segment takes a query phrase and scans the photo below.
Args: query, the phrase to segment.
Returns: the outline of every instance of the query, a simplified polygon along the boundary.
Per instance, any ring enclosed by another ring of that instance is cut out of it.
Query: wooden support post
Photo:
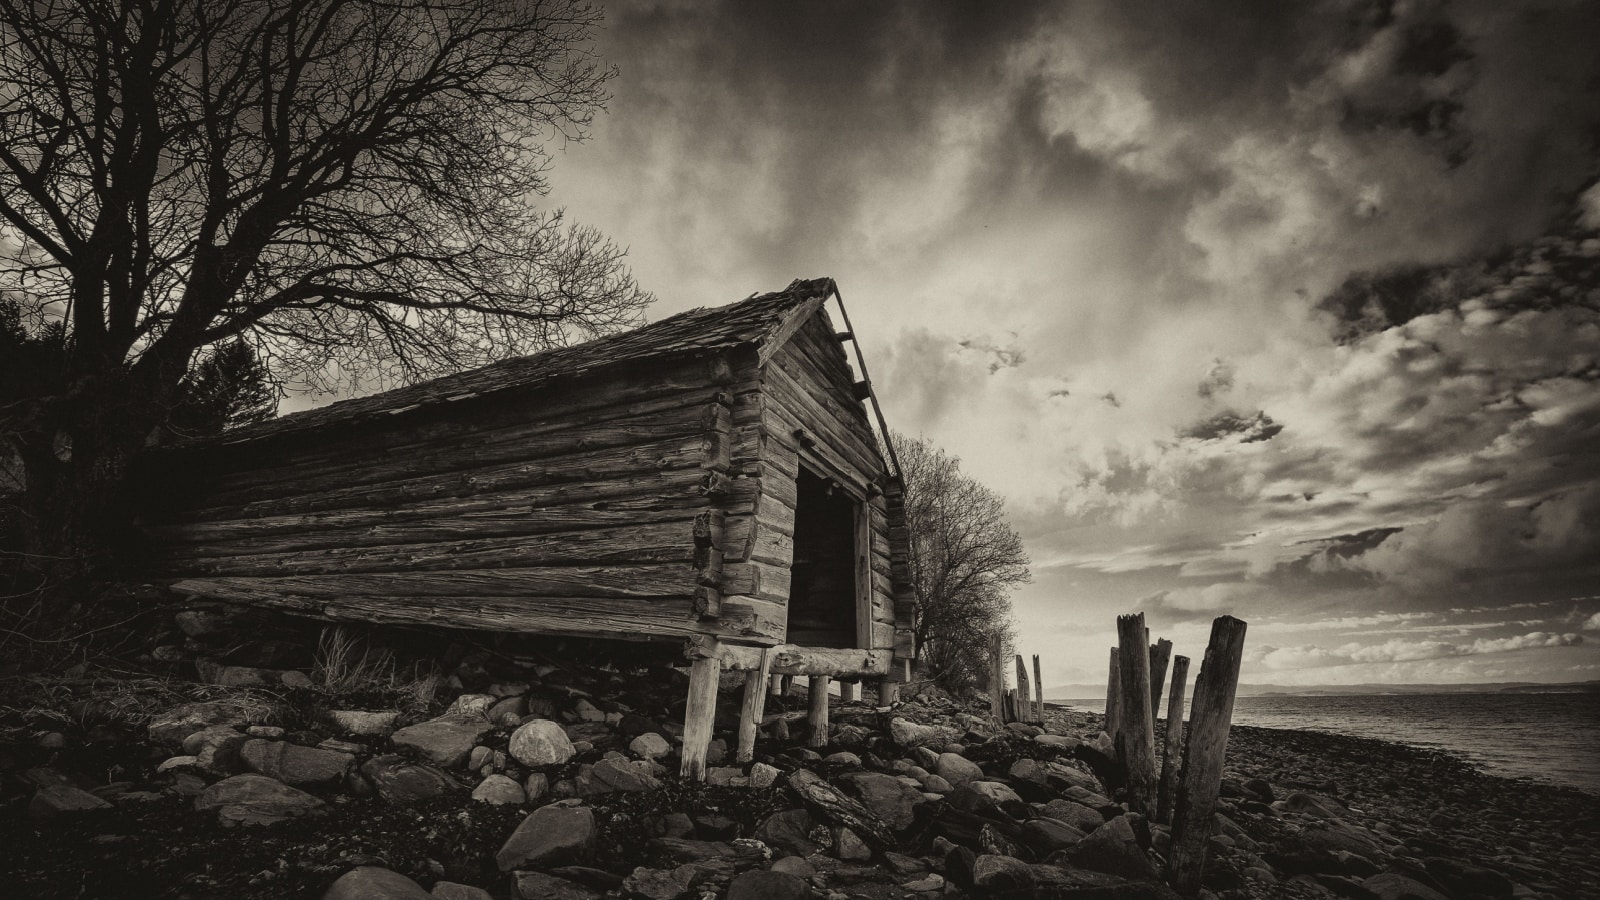
[[[1172,649],[1172,643],[1165,639],[1159,639],[1156,644],[1149,646],[1149,663],[1151,683],[1151,709],[1153,715],[1159,713],[1160,703]]]
[[[1244,644],[1246,622],[1224,615],[1214,620],[1209,643],[1195,686],[1186,751],[1183,759],[1175,804],[1168,870],[1168,881],[1178,892],[1193,895],[1199,891],[1215,803],[1218,795]]]
[[[841,703],[857,702],[860,698],[860,686],[859,682],[841,682],[840,687],[840,699]]]
[[[1120,760],[1120,743],[1118,739],[1120,710],[1120,663],[1118,647],[1112,646],[1110,650],[1110,663],[1104,721],[1104,730],[1111,742],[1113,753],[1113,757]]]
[[[706,762],[709,744],[712,738],[720,673],[720,659],[715,656],[695,659],[691,666],[688,698],[685,715],[680,775],[687,780],[703,781],[706,774]]]
[[[899,700],[900,683],[886,678],[877,681],[878,691],[878,705],[883,706],[891,705]]]
[[[1042,686],[1042,676],[1039,656],[1035,654],[1032,658],[1035,693],[1035,720],[1042,728],[1044,725],[1044,704]]]
[[[783,696],[783,676],[779,675],[769,675],[768,682],[768,688],[770,696],[779,697]]]
[[[807,746],[815,748],[827,746],[828,741],[829,719],[829,704],[828,691],[832,677],[824,675],[809,676],[808,720],[811,730],[807,740]]]
[[[769,678],[770,654],[763,650],[761,667],[747,672],[737,738],[736,761],[741,764],[748,763],[753,760],[756,735],[763,716]]]
[[[1028,674],[1022,654],[1015,654],[1015,664],[1017,680],[1016,695],[1016,713],[1018,721],[1026,722],[1032,719],[1032,706]]]
[[[1156,819],[1163,824],[1170,824],[1174,788],[1183,747],[1183,707],[1186,691],[1186,680],[1190,661],[1188,657],[1179,655],[1172,661],[1172,682],[1170,690],[1165,735],[1164,756],[1158,788]]]
[[[1003,636],[997,633],[991,637],[990,652],[990,694],[992,714],[998,725],[1005,724],[1004,696],[1005,686],[1002,658],[1003,652]]]
[[[1154,753],[1153,711],[1150,706],[1151,695],[1148,647],[1143,613],[1118,616],[1120,672],[1120,755],[1127,772],[1127,786],[1132,810],[1148,817],[1155,813],[1157,778]]]

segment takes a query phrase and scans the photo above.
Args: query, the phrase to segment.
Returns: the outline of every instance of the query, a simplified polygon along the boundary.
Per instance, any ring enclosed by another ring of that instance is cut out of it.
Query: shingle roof
[[[233,443],[271,436],[282,436],[375,420],[421,407],[468,399],[507,390],[533,388],[559,377],[571,377],[648,360],[709,355],[745,345],[762,346],[782,332],[790,314],[809,302],[821,302],[835,291],[833,279],[794,280],[786,289],[720,307],[689,310],[629,331],[491,364],[477,369],[281,417],[227,432],[204,443]]]

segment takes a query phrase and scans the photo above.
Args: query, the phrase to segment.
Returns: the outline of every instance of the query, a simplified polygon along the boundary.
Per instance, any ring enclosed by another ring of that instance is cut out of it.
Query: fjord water
[[[1600,797],[1600,693],[1449,693],[1441,694],[1351,695],[1273,695],[1237,698],[1233,723],[1258,727],[1320,731],[1384,740],[1414,746],[1445,750],[1478,766],[1485,773],[1577,788]],[[1065,700],[1072,709],[1103,714],[1104,700]]]

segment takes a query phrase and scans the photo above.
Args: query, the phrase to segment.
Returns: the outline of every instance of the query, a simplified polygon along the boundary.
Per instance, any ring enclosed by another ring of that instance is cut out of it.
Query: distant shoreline
[[[1300,686],[1268,684],[1242,684],[1238,686],[1237,697],[1279,696],[1363,696],[1532,693],[1600,693],[1600,679],[1578,682],[1514,682],[1459,684],[1402,684],[1314,685]],[[1068,685],[1044,690],[1045,702],[1066,703],[1077,701],[1103,702],[1105,687],[1090,685]]]

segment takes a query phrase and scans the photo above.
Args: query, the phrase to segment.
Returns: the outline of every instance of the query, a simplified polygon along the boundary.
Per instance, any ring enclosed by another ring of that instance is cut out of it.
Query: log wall
[[[159,572],[178,592],[286,609],[327,619],[439,625],[615,638],[717,638],[744,644],[806,643],[910,655],[910,598],[903,541],[892,545],[898,505],[845,354],[818,299],[801,304],[766,341],[541,381],[532,387],[430,399],[419,405],[364,413],[353,423],[331,415],[275,433],[159,452],[143,468],[142,522]],[[829,536],[829,590],[867,600],[827,611],[790,608],[801,466],[856,501],[854,514],[832,516],[845,533]],[[884,658],[872,657],[874,675],[884,675]]]
[[[729,488],[735,374],[725,355],[690,359],[395,415],[388,421],[160,455],[148,473],[143,526],[159,547],[159,568],[177,591],[290,609],[330,619],[418,623],[610,637],[670,637],[707,634],[779,640],[783,635],[739,605],[703,604],[720,579],[709,518]]]

